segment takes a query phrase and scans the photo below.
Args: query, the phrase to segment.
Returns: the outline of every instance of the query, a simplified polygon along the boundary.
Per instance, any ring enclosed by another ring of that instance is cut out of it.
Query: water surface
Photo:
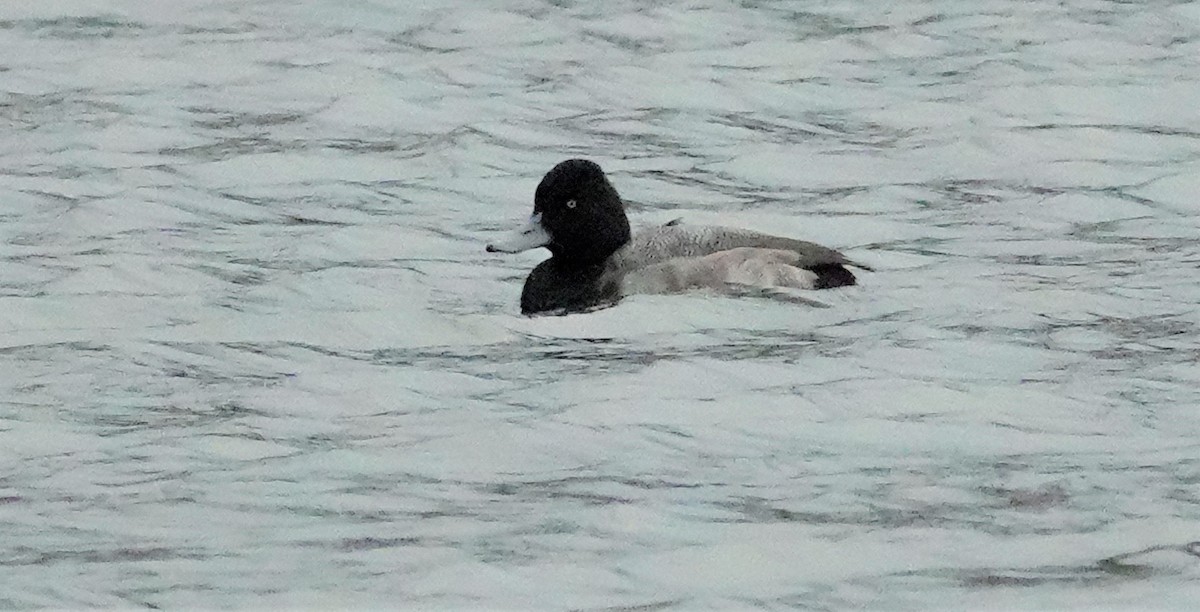
[[[1200,284],[1200,114],[1200,4],[1193,2],[773,2],[585,3],[559,2],[131,2],[82,0],[0,6],[0,504],[0,607],[357,607],[645,609],[750,608],[1191,608],[1200,594],[1200,459]],[[609,310],[581,316],[523,319],[517,305],[522,278],[546,254],[488,255],[482,246],[528,214],[537,180],[557,161],[579,155],[602,163],[628,203],[633,223],[724,223],[823,242],[875,267],[857,287],[818,294],[832,309],[710,295],[634,297]]]

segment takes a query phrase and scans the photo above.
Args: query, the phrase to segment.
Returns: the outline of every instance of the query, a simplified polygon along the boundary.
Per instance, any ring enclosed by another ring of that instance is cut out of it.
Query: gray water
[[[489,2],[75,1],[0,4],[0,607],[346,607],[654,609],[1193,608],[1200,592],[1200,343],[1200,3],[1156,1],[664,2]],[[557,161],[582,155],[605,166],[639,226],[673,219],[747,227],[824,243],[877,268],[856,287],[819,293],[829,310],[764,298],[711,295],[635,296],[601,313],[527,320],[516,307],[523,277],[546,253],[488,255],[483,245],[528,216],[537,180]]]

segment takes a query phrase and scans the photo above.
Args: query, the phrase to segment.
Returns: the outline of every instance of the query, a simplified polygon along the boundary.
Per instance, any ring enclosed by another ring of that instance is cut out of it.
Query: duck
[[[871,267],[851,260],[837,250],[811,242],[726,226],[692,226],[677,220],[632,233],[623,201],[601,167],[589,159],[567,159],[547,172],[536,188],[533,211],[527,222],[500,240],[486,245],[486,252],[510,254],[545,247],[552,256],[538,264],[525,279],[519,304],[523,315],[572,314],[609,307],[631,294],[673,294],[699,289],[761,288],[828,289],[855,285],[857,281],[851,267],[869,271]]]

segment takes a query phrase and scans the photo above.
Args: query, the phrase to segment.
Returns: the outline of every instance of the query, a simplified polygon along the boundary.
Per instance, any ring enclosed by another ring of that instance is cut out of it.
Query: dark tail
[[[820,264],[805,268],[817,274],[817,278],[814,282],[814,289],[824,289],[855,285],[856,281],[854,274],[841,264]]]

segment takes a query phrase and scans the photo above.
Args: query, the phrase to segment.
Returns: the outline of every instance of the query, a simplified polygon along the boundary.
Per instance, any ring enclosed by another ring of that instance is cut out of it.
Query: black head
[[[560,162],[546,174],[536,189],[534,213],[550,236],[550,242],[545,245],[563,265],[591,265],[601,262],[630,240],[630,228],[621,199],[598,164],[581,158]]]

